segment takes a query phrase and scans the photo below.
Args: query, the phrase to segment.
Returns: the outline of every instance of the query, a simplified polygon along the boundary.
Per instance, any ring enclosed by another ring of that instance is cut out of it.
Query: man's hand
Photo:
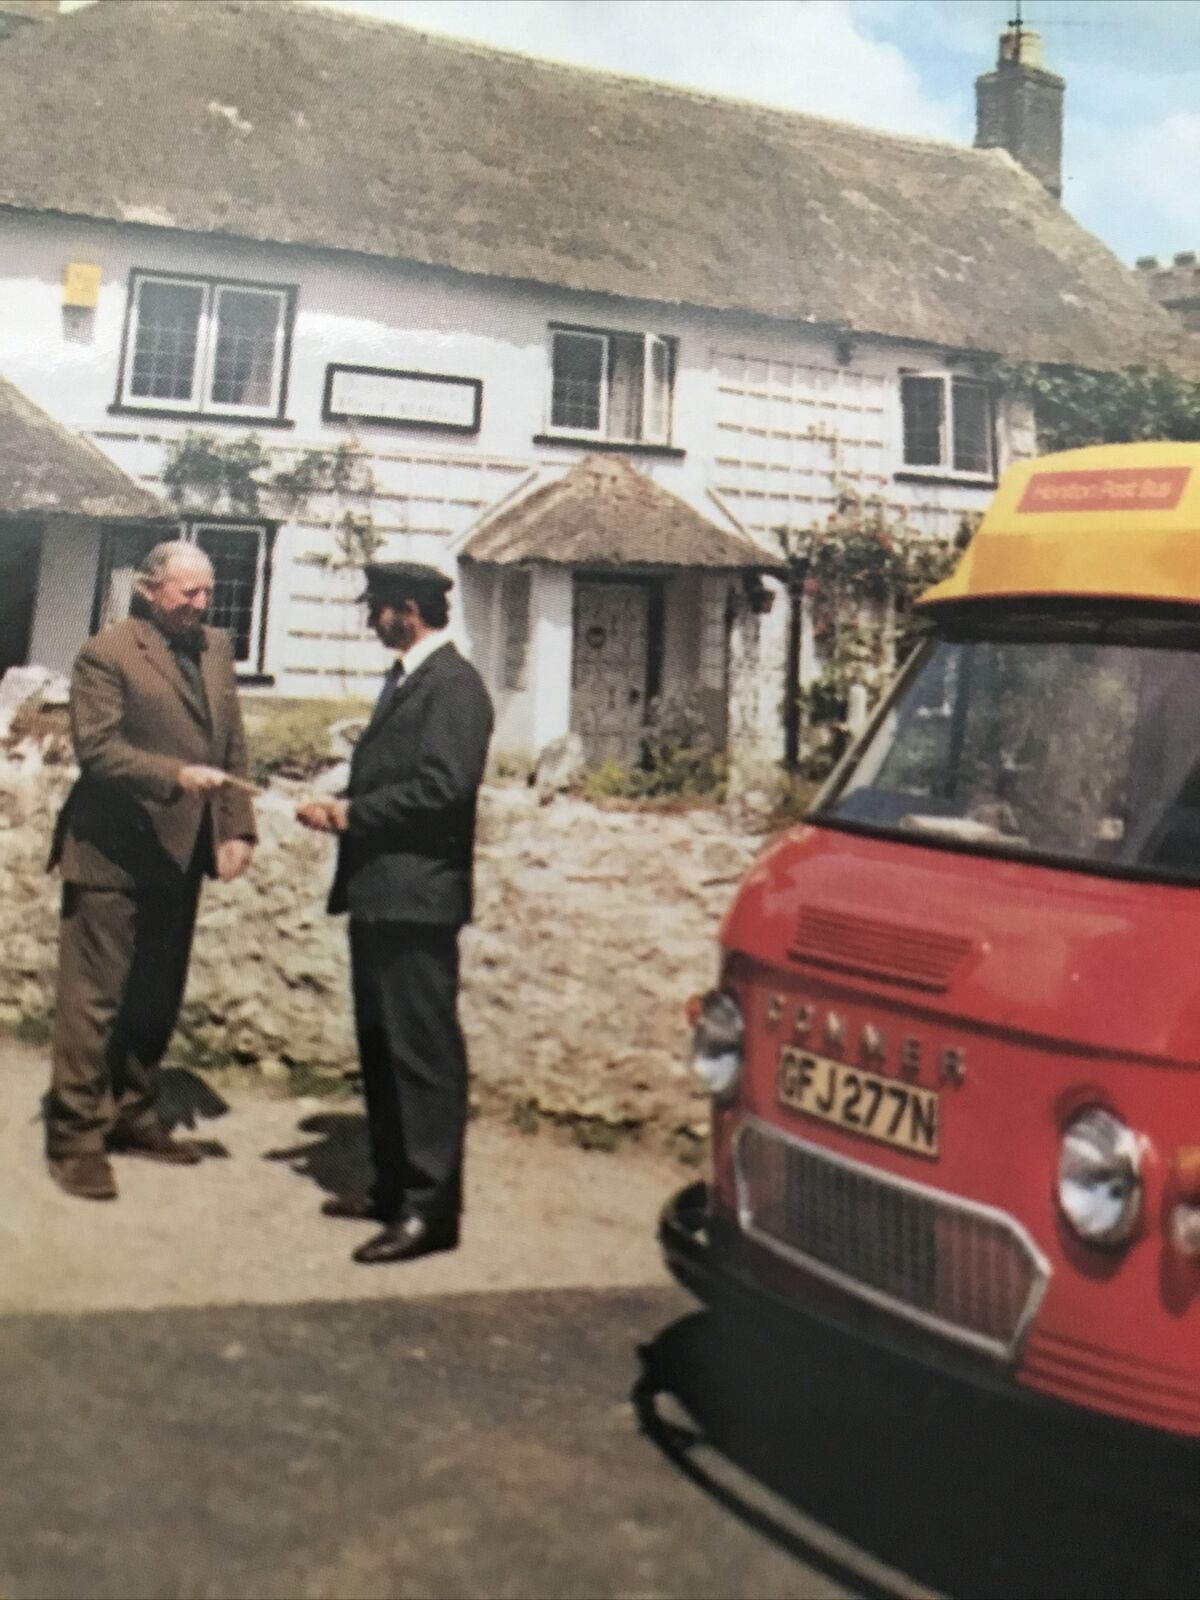
[[[249,867],[253,858],[254,846],[250,841],[242,839],[232,839],[221,842],[217,850],[217,877],[223,882],[230,882],[241,876]]]
[[[216,792],[224,786],[227,780],[227,774],[220,769],[205,765],[185,765],[180,768],[176,778],[177,785],[185,794],[200,795]]]
[[[340,833],[346,831],[349,807],[346,802],[331,798],[307,800],[296,807],[296,819],[304,826],[313,830],[326,833]]]

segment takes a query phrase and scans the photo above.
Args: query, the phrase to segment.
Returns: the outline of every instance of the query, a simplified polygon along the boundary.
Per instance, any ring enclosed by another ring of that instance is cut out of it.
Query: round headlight
[[[1140,1143],[1137,1135],[1109,1111],[1095,1105],[1080,1112],[1065,1128],[1060,1154],[1057,1193],[1059,1206],[1076,1235],[1091,1244],[1113,1244],[1128,1240],[1138,1222],[1142,1206],[1142,1183],[1140,1173]]]
[[[713,990],[703,995],[693,1033],[691,1057],[692,1065],[709,1093],[718,1099],[733,1094],[739,1078],[744,1048],[744,1022],[738,1002],[728,993]]]

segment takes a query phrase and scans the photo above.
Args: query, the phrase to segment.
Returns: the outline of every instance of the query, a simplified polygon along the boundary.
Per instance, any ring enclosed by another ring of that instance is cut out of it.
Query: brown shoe
[[[203,1159],[203,1152],[196,1142],[189,1140],[176,1140],[166,1129],[159,1126],[140,1126],[136,1128],[116,1131],[109,1139],[109,1148],[115,1153],[139,1157],[175,1165],[195,1165]]]
[[[86,1152],[78,1155],[49,1160],[49,1167],[52,1177],[68,1195],[91,1200],[108,1200],[117,1198],[118,1192],[112,1168],[106,1156],[100,1152]]]

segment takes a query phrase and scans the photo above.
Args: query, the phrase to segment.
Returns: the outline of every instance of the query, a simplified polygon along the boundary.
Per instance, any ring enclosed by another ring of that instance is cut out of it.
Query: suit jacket
[[[359,740],[350,763],[348,827],[340,836],[337,868],[329,900],[329,911],[368,921],[408,921],[457,927],[470,920],[476,807],[493,721],[491,702],[478,671],[448,642],[429,655],[396,689],[383,711],[378,709]]]
[[[70,690],[71,732],[81,774],[57,821],[49,866],[60,865],[65,881],[89,887],[129,890],[178,882],[191,865],[203,825],[208,824],[211,843],[206,869],[213,872],[212,847],[229,838],[255,838],[253,808],[247,795],[230,787],[211,797],[183,794],[175,781],[182,765],[207,764],[244,777],[246,770],[244,737],[230,644],[223,631],[205,627],[201,671],[208,707],[199,703],[162,634],[150,620],[131,616],[90,639],[75,661]]]

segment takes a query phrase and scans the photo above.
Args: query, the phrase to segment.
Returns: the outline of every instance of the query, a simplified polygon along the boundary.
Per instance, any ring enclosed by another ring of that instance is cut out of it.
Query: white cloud
[[[596,0],[318,0],[323,3],[435,31],[463,36],[545,57],[614,70],[905,133],[953,139],[958,132],[953,106],[923,92],[916,72],[896,45],[872,37],[847,0]]]
[[[1197,174],[1200,170],[1200,111],[1175,111],[1153,123],[1124,127],[1089,119],[1069,126],[1063,203],[1086,226],[1100,235],[1129,263],[1146,253],[1168,257],[1177,251],[1200,248],[1200,212]]]
[[[1147,200],[1153,204],[1165,224],[1190,240],[1190,247],[1197,245],[1200,232],[1200,179],[1200,111],[1180,111],[1141,131],[1126,146],[1125,163],[1131,182],[1139,182]]]

